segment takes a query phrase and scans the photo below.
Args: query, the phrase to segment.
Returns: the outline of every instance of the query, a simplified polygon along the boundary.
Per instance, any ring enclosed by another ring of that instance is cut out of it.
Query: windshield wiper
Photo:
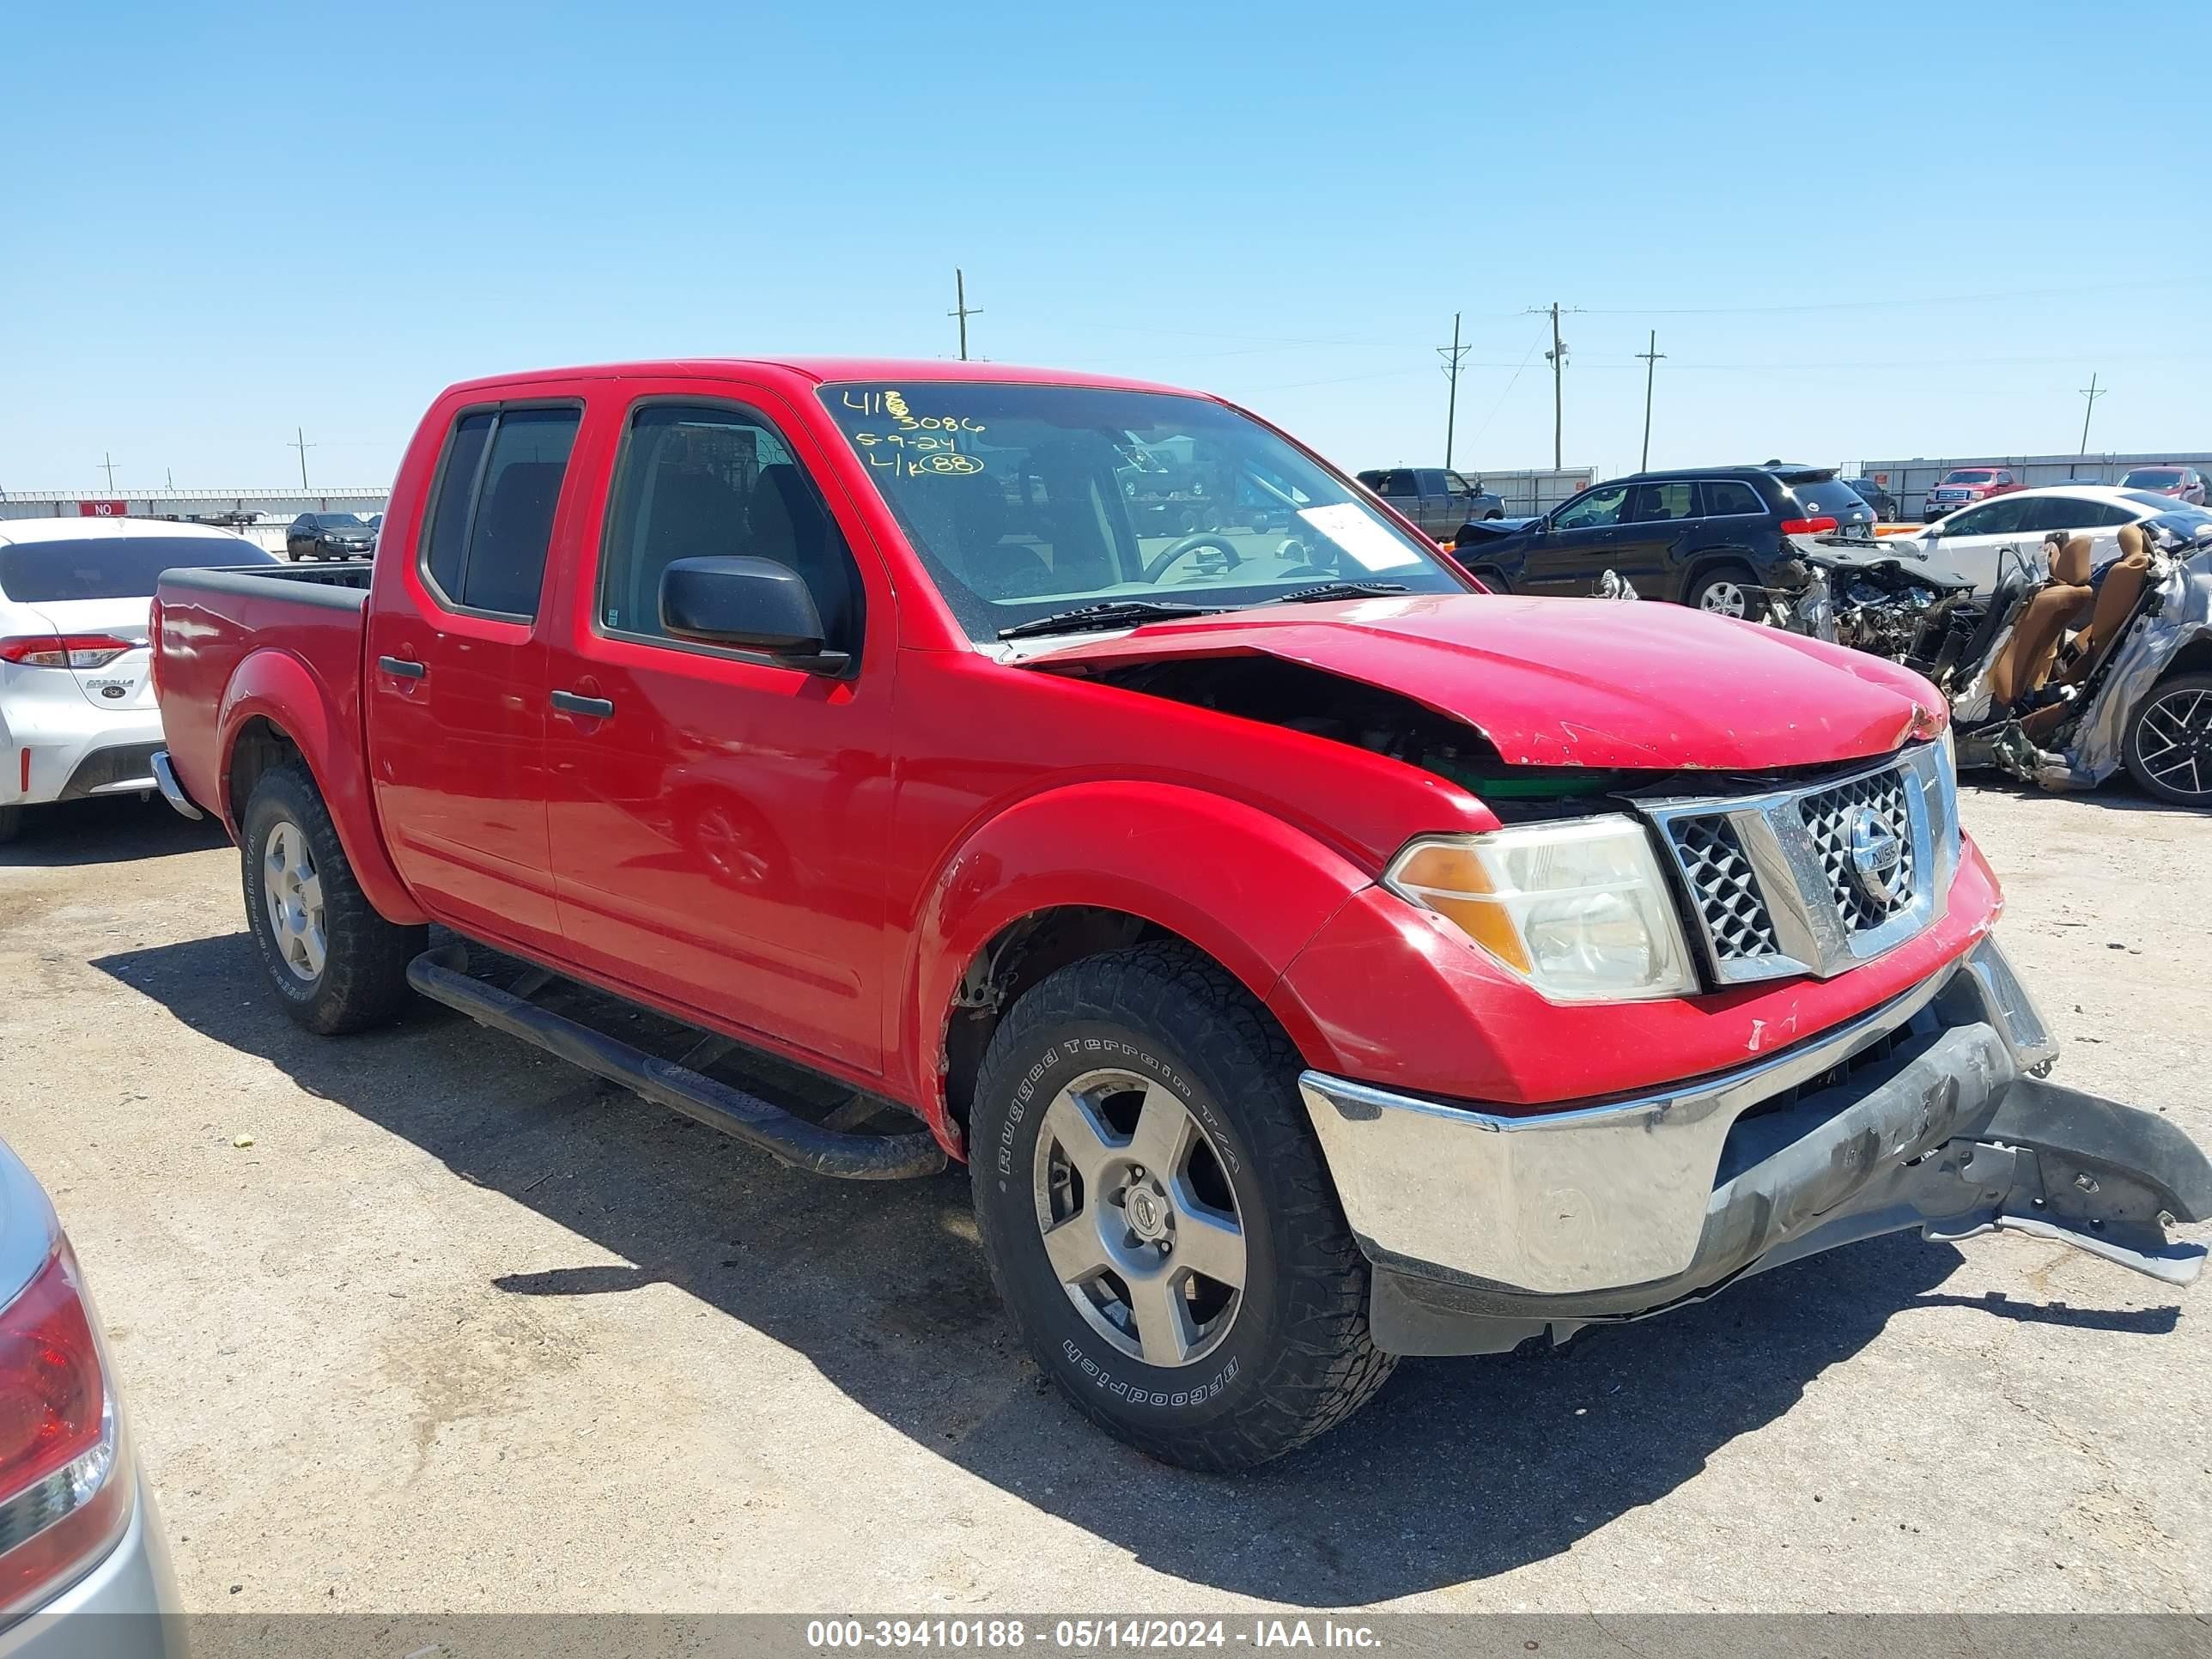
[[[1401,594],[1408,591],[1403,583],[1339,580],[1310,586],[1279,596],[1269,603],[1300,603]]]
[[[1051,614],[998,630],[998,639],[1007,640],[1060,633],[1135,626],[1146,622],[1187,618],[1218,613],[1218,608],[1159,601],[1113,601],[1094,604]]]

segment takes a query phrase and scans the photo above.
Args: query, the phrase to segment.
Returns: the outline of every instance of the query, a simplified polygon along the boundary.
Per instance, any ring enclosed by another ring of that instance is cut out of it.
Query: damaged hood
[[[1243,654],[1271,656],[1400,694],[1479,729],[1509,763],[1632,769],[1759,769],[1820,763],[1885,754],[1915,735],[1933,735],[1946,718],[1942,697],[1919,676],[1877,657],[1669,604],[1451,594],[1274,605],[1144,627],[1125,635],[1084,640],[1020,660],[1027,669],[1076,675],[1159,660]]]

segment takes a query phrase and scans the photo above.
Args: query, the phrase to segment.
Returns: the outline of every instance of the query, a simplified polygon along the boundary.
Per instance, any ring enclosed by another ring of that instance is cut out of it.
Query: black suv
[[[1764,465],[1647,472],[1598,483],[1539,518],[1517,526],[1472,524],[1460,530],[1452,551],[1460,562],[1492,589],[1537,594],[1590,595],[1607,569],[1628,580],[1643,598],[1666,599],[1730,616],[1765,619],[1769,592],[1786,597],[1802,587],[1809,574],[1802,554],[1873,544],[1875,513],[1832,471],[1774,462]]]

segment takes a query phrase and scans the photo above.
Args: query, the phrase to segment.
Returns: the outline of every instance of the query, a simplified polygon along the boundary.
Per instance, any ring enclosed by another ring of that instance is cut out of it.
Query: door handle
[[[571,691],[556,690],[550,693],[550,700],[554,709],[572,714],[602,720],[611,718],[616,709],[611,700],[585,696]]]
[[[426,675],[426,666],[422,662],[380,655],[378,665],[382,672],[397,678],[411,680],[422,680]]]

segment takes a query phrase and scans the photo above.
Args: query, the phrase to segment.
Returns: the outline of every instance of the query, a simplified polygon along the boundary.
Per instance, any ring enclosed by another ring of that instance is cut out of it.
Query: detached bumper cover
[[[2193,1278],[2203,1249],[2166,1243],[2160,1218],[2197,1219],[2212,1213],[2212,1165],[2164,1119],[2036,1082],[2056,1048],[1995,941],[1984,941],[1970,957],[1856,1021],[1744,1069],[1644,1098],[1568,1111],[1508,1118],[1306,1073],[1301,1089],[1355,1234],[1377,1267],[1376,1340],[1403,1352],[1457,1352],[1515,1341],[1547,1326],[1640,1316],[1708,1292],[1741,1273],[1869,1236],[1918,1224],[1945,1238],[2006,1226],[2045,1232],[2171,1282]],[[1521,1325],[1479,1334],[1426,1327],[1471,1316]]]

